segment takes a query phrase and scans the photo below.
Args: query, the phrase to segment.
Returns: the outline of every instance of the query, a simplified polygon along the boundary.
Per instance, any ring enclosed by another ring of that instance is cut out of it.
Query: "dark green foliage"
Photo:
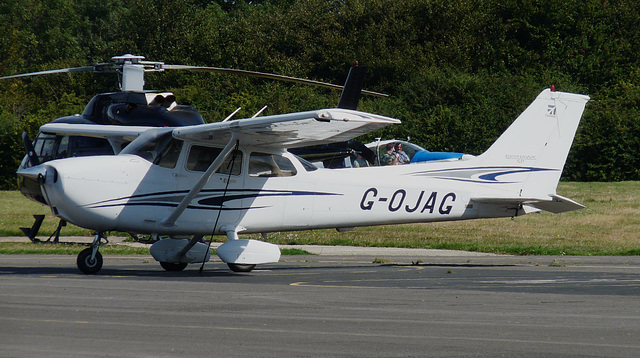
[[[391,94],[390,99],[364,98],[359,109],[399,118],[405,123],[367,136],[364,141],[380,136],[406,138],[433,150],[480,154],[542,90],[552,84],[559,90],[583,93],[592,96],[565,169],[564,179],[587,181],[640,180],[640,116],[637,109],[640,98],[640,3],[629,0],[545,1],[487,0],[295,0],[277,1],[133,0],[125,2],[110,0],[0,0],[0,75],[76,66],[108,61],[112,56],[130,53],[170,63],[239,68],[342,83],[351,64],[356,60],[369,66],[366,88]],[[14,188],[14,171],[23,154],[20,134],[24,129],[33,137],[40,125],[61,116],[81,112],[83,105],[96,93],[116,90],[116,78],[109,75],[61,74],[31,78],[0,81],[0,188]],[[221,120],[238,107],[243,107],[240,117],[250,116],[266,104],[270,114],[336,106],[340,93],[297,85],[219,74],[173,72],[147,75],[146,88],[175,91],[179,102],[193,104],[208,122]]]

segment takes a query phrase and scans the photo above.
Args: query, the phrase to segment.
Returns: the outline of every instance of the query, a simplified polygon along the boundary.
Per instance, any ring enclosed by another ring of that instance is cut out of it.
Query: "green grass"
[[[77,255],[79,252],[88,247],[87,245],[71,244],[28,243],[2,242],[4,243],[0,243],[0,254],[47,254],[70,255]],[[126,245],[105,245],[100,247],[100,252],[104,255],[149,255],[149,251],[147,248],[124,246]]]
[[[31,227],[34,220],[32,215],[37,214],[46,214],[45,219],[41,227],[40,235],[53,233],[56,229],[59,221],[53,217],[49,208],[27,199],[17,191],[0,191],[0,236],[25,236],[19,227]],[[93,232],[70,224],[62,229],[61,235],[66,236],[91,236]]]
[[[282,255],[290,255],[288,256],[297,255],[313,255],[313,254],[305,250],[294,248],[283,248],[280,250]]]
[[[543,213],[526,215],[512,219],[494,219],[357,228],[351,231],[339,233],[335,230],[315,230],[269,234],[268,242],[297,245],[306,244],[451,249],[521,255],[640,255],[640,182],[598,183],[572,183],[560,183],[558,193],[586,205],[586,209],[560,214]],[[33,221],[31,214],[47,214],[40,234],[54,232],[58,221],[52,218],[47,208],[26,199],[17,192],[0,192],[0,236],[23,236],[18,226],[30,227]],[[62,236],[91,235],[90,231],[69,225],[62,229]],[[223,242],[225,237],[218,237]]]

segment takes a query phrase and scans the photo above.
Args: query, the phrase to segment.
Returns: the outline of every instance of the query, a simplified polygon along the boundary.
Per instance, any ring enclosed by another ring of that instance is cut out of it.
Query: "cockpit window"
[[[40,163],[43,163],[51,160],[72,157],[99,155],[114,155],[113,149],[107,140],[103,138],[99,138],[79,136],[66,136],[41,133],[40,132],[33,143],[34,151]]]
[[[54,159],[55,148],[56,140],[56,136],[51,134],[40,133],[37,137],[34,143],[34,150],[41,164],[42,163]]]
[[[205,172],[209,167],[222,151],[222,149],[217,148],[193,145],[190,150],[186,166],[188,170]],[[242,159],[242,154],[239,150],[229,155],[215,173],[238,175],[241,173]],[[233,168],[231,166],[233,162]]]
[[[296,155],[294,155],[296,159],[300,160],[299,161],[307,172],[315,171],[319,168],[313,164],[305,159],[302,158]]]
[[[297,174],[296,168],[293,165],[290,160],[280,155],[255,152],[250,154],[249,169],[249,175],[256,177],[275,177],[292,176]]]
[[[56,159],[70,157],[75,157],[99,155],[114,155],[113,149],[107,140],[103,138],[99,138],[79,136],[65,136],[61,137],[57,148]]]

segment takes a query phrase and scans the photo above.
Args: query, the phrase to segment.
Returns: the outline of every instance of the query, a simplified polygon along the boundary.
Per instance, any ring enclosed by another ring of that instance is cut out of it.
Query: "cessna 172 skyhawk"
[[[291,148],[343,141],[400,121],[383,116],[346,109],[329,109],[244,119],[185,127],[159,128],[48,124],[41,130],[69,135],[80,134],[101,137],[129,132],[141,135],[117,155],[59,159],[19,170],[17,174],[39,181],[45,199],[55,215],[67,221],[97,231],[93,244],[78,256],[77,265],[84,273],[97,273],[103,264],[99,249],[104,233],[113,230],[165,236],[151,247],[151,254],[166,270],[182,270],[190,263],[207,261],[210,255],[208,247],[199,241],[202,236],[225,234],[229,239],[217,249],[218,256],[234,270],[250,271],[255,265],[279,261],[279,246],[254,239],[240,239],[238,234],[328,228],[346,229],[361,226],[503,217],[511,217],[541,210],[557,213],[583,208],[580,204],[556,194],[556,188],[588,96],[547,90],[543,91],[485,153],[452,161],[432,161],[407,165],[350,169],[319,169],[287,151]]]

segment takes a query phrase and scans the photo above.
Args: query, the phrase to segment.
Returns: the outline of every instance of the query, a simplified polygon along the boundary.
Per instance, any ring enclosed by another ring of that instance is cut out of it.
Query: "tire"
[[[164,262],[160,262],[160,264],[166,271],[171,272],[182,271],[186,268],[188,264],[186,263],[176,263]]]
[[[241,264],[227,263],[228,266],[232,271],[237,272],[248,272],[252,271],[255,267],[257,265],[253,264]]]
[[[91,260],[91,257],[93,250],[91,247],[85,249],[80,252],[77,258],[77,266],[80,271],[85,274],[95,274],[101,270],[103,264],[103,260],[102,255],[97,251],[94,260]]]

